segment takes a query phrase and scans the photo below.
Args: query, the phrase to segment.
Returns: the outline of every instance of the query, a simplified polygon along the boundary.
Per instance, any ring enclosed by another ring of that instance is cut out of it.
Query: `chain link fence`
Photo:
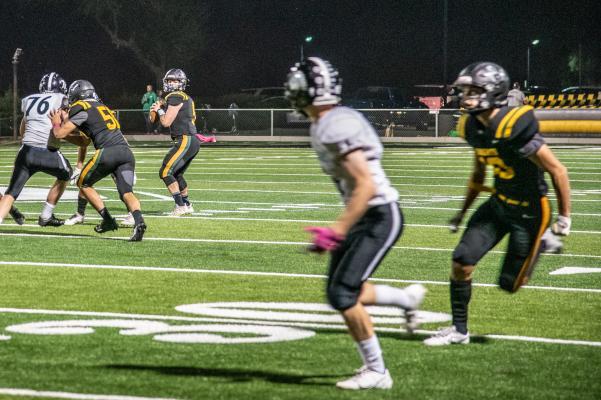
[[[291,109],[196,109],[196,124],[198,132],[206,134],[212,134],[238,136],[308,136],[310,123],[307,118]],[[454,136],[454,130],[458,114],[458,110],[400,109],[366,109],[360,110],[381,137],[439,137]],[[122,131],[127,134],[146,134],[146,114],[139,110],[123,110],[114,110],[120,122]],[[151,133],[169,133],[155,124],[151,129]]]

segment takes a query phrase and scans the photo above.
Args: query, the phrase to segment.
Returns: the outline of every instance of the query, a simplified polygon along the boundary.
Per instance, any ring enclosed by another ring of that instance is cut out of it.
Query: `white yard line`
[[[163,242],[167,241],[174,242],[197,243],[237,244],[252,244],[275,245],[307,246],[311,243],[305,242],[254,240],[213,239],[190,238],[155,237],[144,237],[144,241],[154,241]],[[114,236],[101,236],[99,235],[89,236],[85,234],[79,235],[73,234],[69,235],[61,234],[37,234],[9,232],[0,232],[0,236],[15,237],[33,237],[45,239],[65,238],[75,239],[120,240],[124,241],[129,240],[129,236],[116,237]],[[393,246],[391,249],[433,252],[453,252],[452,248],[414,247],[406,246]],[[571,254],[567,253],[555,254],[542,253],[541,256],[578,258],[601,258],[601,255],[579,254]],[[488,253],[499,254],[505,254],[504,251],[492,250]]]
[[[311,274],[289,273],[236,270],[202,269],[149,266],[134,266],[112,265],[92,264],[58,263],[18,261],[0,261],[0,266],[25,266],[51,268],[68,268],[91,269],[122,270],[164,272],[181,273],[204,274],[239,275],[250,276],[264,276],[293,278],[326,279],[327,275]],[[521,288],[541,290],[568,292],[601,293],[601,289],[589,288],[578,288],[526,285]],[[379,282],[398,283],[416,283],[448,286],[450,281],[412,280],[388,278],[370,278],[371,281]],[[495,284],[477,283],[473,283],[472,286],[483,287],[499,287]]]
[[[144,218],[149,219],[187,219],[237,221],[243,222],[248,221],[284,223],[301,223],[332,224],[334,220],[295,219],[275,218],[228,217],[223,217],[203,216],[199,213],[195,213],[184,217],[176,217],[168,215],[145,215]],[[319,209],[319,206],[300,206],[274,205],[273,208],[240,208],[236,210],[205,210],[206,213],[216,212],[223,213],[237,213],[241,210],[280,211],[288,211],[286,208],[297,210],[310,210]],[[404,224],[405,227],[420,227],[425,228],[448,229],[448,225],[424,224]],[[40,229],[45,228],[35,224],[30,224],[18,225],[9,221],[3,223],[3,225],[16,227],[20,226],[38,228]],[[601,234],[601,231],[570,230],[570,234]],[[101,220],[100,216],[93,215],[93,216],[86,215],[86,220]],[[73,213],[55,213],[56,216],[71,216]],[[25,215],[39,215],[39,213],[28,212],[24,212]],[[117,214],[113,216],[120,219],[126,216]],[[465,225],[458,228],[464,229]]]
[[[15,388],[0,388],[0,395],[13,396],[20,396],[40,398],[65,399],[86,400],[177,400],[170,398],[142,397],[137,396],[121,395],[88,394],[68,392],[50,391],[42,391],[29,389]]]

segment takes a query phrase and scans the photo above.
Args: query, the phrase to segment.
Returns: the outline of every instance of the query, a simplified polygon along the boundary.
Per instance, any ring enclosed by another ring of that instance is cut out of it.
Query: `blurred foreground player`
[[[365,305],[392,305],[404,309],[408,323],[414,324],[412,318],[422,301],[426,291],[422,285],[410,285],[405,290],[384,285],[372,285],[366,281],[375,271],[384,257],[400,236],[403,228],[403,218],[397,201],[398,193],[390,184],[381,166],[383,148],[374,130],[366,119],[358,112],[340,105],[341,82],[337,71],[326,61],[319,58],[311,57],[291,68],[286,84],[286,95],[294,108],[304,113],[312,120],[311,131],[312,146],[316,152],[322,168],[332,178],[340,193],[346,207],[334,224],[328,227],[310,227],[305,229],[313,234],[312,252],[331,252],[326,293],[329,303],[341,313],[363,361],[363,366],[350,378],[337,383],[337,388],[354,390],[376,388],[389,390],[394,382],[385,366],[380,345]]]
[[[551,175],[558,201],[559,215],[552,231],[559,235],[568,235],[571,227],[570,210],[570,186],[566,169],[556,158],[539,133],[538,124],[531,106],[513,107],[506,106],[510,80],[504,69],[492,62],[476,62],[463,69],[453,85],[460,90],[461,105],[468,111],[460,117],[457,131],[475,150],[474,166],[462,209],[451,221],[451,231],[456,231],[466,212],[481,191],[493,192],[488,200],[477,209],[470,219],[461,240],[453,252],[450,285],[453,326],[443,329],[433,336],[425,340],[424,344],[433,346],[470,343],[467,325],[468,307],[471,296],[472,274],[478,261],[508,234],[509,240],[499,279],[500,288],[510,293],[514,293],[529,280],[541,251],[550,246],[561,246],[561,242],[549,231],[551,211],[544,174],[545,170]],[[494,170],[494,189],[483,186],[487,164]]]

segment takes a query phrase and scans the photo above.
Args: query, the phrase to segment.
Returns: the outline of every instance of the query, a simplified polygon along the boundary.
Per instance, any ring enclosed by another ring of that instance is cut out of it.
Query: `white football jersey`
[[[355,187],[355,181],[348,174],[342,164],[342,156],[360,148],[364,153],[376,188],[376,193],[368,203],[371,207],[388,203],[398,200],[398,192],[391,185],[381,165],[381,160],[383,152],[383,147],[374,129],[362,114],[347,107],[340,106],[332,109],[317,121],[312,123],[310,131],[312,146],[316,152],[321,166],[324,172],[332,177],[345,203],[349,200]]]
[[[21,109],[24,115],[26,122],[25,130],[22,143],[33,147],[46,148],[48,147],[58,149],[60,146],[60,140],[57,140],[52,133],[52,124],[49,115],[50,111],[63,107],[67,104],[67,99],[65,95],[61,93],[42,93],[30,95],[22,99]]]

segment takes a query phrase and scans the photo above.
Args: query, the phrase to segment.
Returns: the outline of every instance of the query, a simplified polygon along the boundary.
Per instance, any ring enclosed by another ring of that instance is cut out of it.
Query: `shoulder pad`
[[[467,123],[470,117],[470,113],[465,113],[460,116],[460,117],[458,121],[456,129],[459,136],[459,137],[464,138],[466,137],[466,129]]]
[[[538,130],[538,122],[534,116],[533,107],[528,105],[512,109],[501,119],[495,131],[495,139],[507,139],[512,140],[516,138],[525,136],[530,137],[534,135]]]
[[[189,96],[185,93],[181,91],[175,91],[170,93],[165,97],[165,101],[166,100],[172,97],[182,97],[180,98],[184,101],[188,100]]]
[[[91,104],[88,102],[81,100],[79,100],[73,103],[69,106],[71,110],[76,109],[77,109],[77,111],[83,110],[87,110],[91,108]]]

